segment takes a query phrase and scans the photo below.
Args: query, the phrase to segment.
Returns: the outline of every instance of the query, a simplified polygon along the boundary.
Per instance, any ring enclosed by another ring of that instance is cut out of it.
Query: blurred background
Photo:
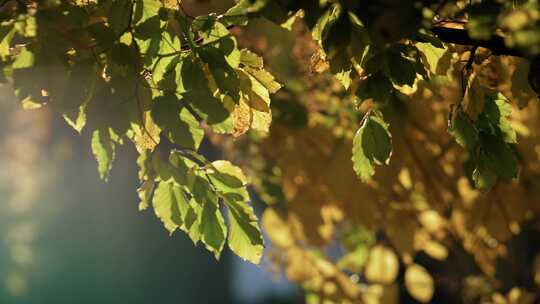
[[[96,162],[91,152],[90,135],[85,132],[78,134],[56,113],[48,107],[30,111],[23,111],[10,86],[0,84],[0,304],[70,303],[304,303],[304,298],[299,289],[289,283],[264,260],[258,267],[242,261],[225,249],[219,262],[204,249],[196,246],[182,232],[170,236],[151,210],[138,212],[136,151],[128,145],[119,147],[109,181],[105,183],[99,179]],[[185,10],[194,16],[214,12],[221,13],[233,5],[234,1],[183,1]],[[207,143],[203,143],[202,154],[213,160],[220,152]],[[260,215],[262,203],[255,203]]]
[[[310,263],[291,263],[292,267],[277,269],[289,253],[278,246],[265,251],[268,255],[258,267],[242,261],[225,248],[219,262],[204,248],[194,246],[187,236],[180,232],[170,236],[151,210],[138,212],[136,151],[131,145],[119,146],[108,183],[99,179],[96,162],[90,149],[90,135],[86,130],[79,134],[49,107],[28,111],[23,111],[10,86],[0,84],[0,304],[84,303],[174,303],[295,304],[305,303],[303,291],[283,278],[282,270],[290,270],[289,277],[303,283],[303,270],[311,270]],[[313,147],[312,136],[323,142],[320,151],[333,144],[336,138],[351,138],[360,118],[338,82],[328,73],[317,73],[316,46],[307,28],[299,26],[290,31],[264,20],[252,20],[248,28],[231,28],[240,48],[246,47],[264,57],[265,66],[285,87],[272,98],[273,135],[266,145],[281,147],[288,138],[282,134],[296,134],[298,147]],[[331,168],[314,188],[314,192],[304,191],[308,186],[294,186],[293,190],[306,195],[290,195],[296,200],[291,213],[301,217],[307,231],[315,231],[310,241],[320,241],[319,228],[327,225],[322,216],[322,206],[338,206],[340,202],[348,202],[330,212],[351,212],[377,220],[370,209],[376,204],[359,204],[349,197],[365,198],[346,188],[358,181],[351,168],[349,154],[342,153],[333,162],[347,167],[333,167],[322,161],[315,161],[308,172],[317,174],[327,167]],[[431,303],[460,303],[465,298],[473,299],[466,303],[477,303],[476,298],[494,293],[487,281],[483,279],[472,254],[455,245],[448,253],[442,245],[444,263],[422,252],[415,256],[415,262],[428,268],[438,286]],[[533,285],[530,268],[515,268],[517,264],[531,265],[540,243],[536,229],[528,234],[505,239],[510,255],[508,261],[488,260],[501,269],[499,276],[504,282],[505,294],[511,287]],[[250,165],[257,164],[252,155],[263,157],[259,150],[251,151],[247,133],[242,139],[227,139],[223,136],[208,136],[214,145],[204,141],[200,152],[211,160],[221,158]],[[352,230],[351,246],[325,240],[324,254],[335,260],[347,253],[351,265],[361,267],[367,258],[368,243],[360,232]],[[184,0],[184,10],[192,16],[223,12],[234,4],[232,0]],[[305,164],[324,158],[326,154],[308,158],[302,153],[307,150],[297,148],[297,152],[267,158],[277,164]],[[387,295],[402,303],[415,303],[403,285],[404,273],[402,267],[397,282],[389,286]],[[338,193],[338,203],[325,204],[325,196],[312,200],[319,193],[316,188],[329,185]],[[395,230],[394,238],[400,236],[408,249],[408,239],[420,226]],[[419,118],[444,111],[446,103],[432,103],[435,109],[418,112]],[[472,252],[477,252],[484,262],[496,250],[479,245]],[[506,234],[506,217],[490,217],[495,228],[501,227]],[[520,197],[509,197],[507,203],[521,213]],[[254,195],[255,208],[259,217],[265,205]],[[349,184],[339,182],[333,172],[345,173]],[[273,203],[285,200],[278,184]],[[357,274],[349,275],[353,285],[360,279],[362,288],[367,287]],[[309,119],[326,128],[305,128]],[[270,194],[277,184],[268,183],[266,191]],[[401,228],[401,218],[393,214],[395,220]],[[425,109],[419,101],[414,109]],[[330,233],[335,228],[329,219]],[[382,298],[381,303],[389,303],[388,298]],[[241,147],[248,153],[237,153]]]
[[[264,263],[257,267],[240,260],[226,249],[219,262],[203,248],[197,247],[181,232],[170,236],[151,210],[138,212],[136,151],[127,145],[120,148],[108,183],[99,179],[94,158],[91,152],[89,134],[78,135],[62,118],[47,107],[31,111],[23,111],[9,86],[2,85],[0,91],[0,304],[67,303],[302,303],[303,298],[298,290],[271,271],[271,267]],[[210,157],[217,152],[207,145],[202,150]]]

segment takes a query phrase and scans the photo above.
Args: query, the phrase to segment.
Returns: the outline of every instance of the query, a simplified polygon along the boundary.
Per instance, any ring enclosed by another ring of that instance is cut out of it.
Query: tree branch
[[[466,45],[477,46],[489,49],[493,55],[506,55],[518,57],[526,57],[526,54],[516,49],[509,48],[505,45],[503,37],[497,35],[493,35],[489,40],[476,40],[470,37],[466,29],[459,29],[451,28],[440,26],[435,26],[430,30],[442,41],[448,43],[452,43],[462,45]]]

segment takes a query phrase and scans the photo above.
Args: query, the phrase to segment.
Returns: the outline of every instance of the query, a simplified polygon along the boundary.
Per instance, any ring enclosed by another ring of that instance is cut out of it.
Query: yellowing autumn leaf
[[[294,240],[292,236],[289,228],[283,218],[272,208],[267,208],[262,217],[262,225],[271,241],[277,246],[281,248],[286,248],[290,247],[294,244]]]
[[[425,268],[417,264],[413,264],[408,266],[405,273],[405,285],[409,293],[412,297],[420,302],[425,303],[429,302],[433,296],[434,290],[434,283],[432,278]]]
[[[384,284],[388,284],[392,283],[395,279],[398,273],[399,267],[399,262],[397,257],[395,253],[389,248],[383,245],[376,245],[371,248],[368,259],[365,269],[365,274],[368,281],[378,283]]]

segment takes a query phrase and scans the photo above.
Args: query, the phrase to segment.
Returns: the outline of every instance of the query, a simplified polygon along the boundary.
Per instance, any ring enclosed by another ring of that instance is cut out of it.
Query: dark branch
[[[491,50],[493,55],[506,55],[520,57],[526,57],[526,54],[518,50],[506,47],[503,37],[495,35],[488,40],[475,40],[469,36],[467,30],[463,29],[459,29],[451,28],[440,26],[436,26],[431,29],[434,34],[440,39],[444,42],[448,43],[452,43],[462,45],[479,46]]]

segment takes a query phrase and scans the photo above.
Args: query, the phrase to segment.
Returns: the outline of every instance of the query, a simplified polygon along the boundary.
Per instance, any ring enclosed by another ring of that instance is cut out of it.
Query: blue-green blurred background
[[[91,153],[89,134],[80,135],[67,126],[60,116],[46,108],[23,112],[8,85],[0,86],[0,304],[67,303],[302,303],[301,298],[296,289],[270,273],[268,263],[257,267],[237,259],[226,249],[219,262],[202,247],[197,247],[182,233],[168,234],[151,210],[138,212],[136,190],[138,185],[134,150],[127,145],[119,149],[109,181],[104,183],[98,177],[95,161]],[[216,153],[208,145],[203,149],[207,153]]]
[[[264,259],[259,267],[240,260],[225,249],[219,262],[203,248],[196,246],[180,231],[170,236],[151,210],[138,212],[136,153],[130,145],[120,146],[108,183],[98,178],[97,165],[91,152],[89,133],[78,134],[50,107],[24,112],[9,85],[0,85],[0,304],[69,303],[210,303],[303,303],[303,297],[297,289],[271,271],[271,265]],[[182,0],[185,9],[195,16],[215,12],[223,12],[235,3],[231,0]],[[203,143],[202,152],[212,159],[220,152],[215,148]]]

